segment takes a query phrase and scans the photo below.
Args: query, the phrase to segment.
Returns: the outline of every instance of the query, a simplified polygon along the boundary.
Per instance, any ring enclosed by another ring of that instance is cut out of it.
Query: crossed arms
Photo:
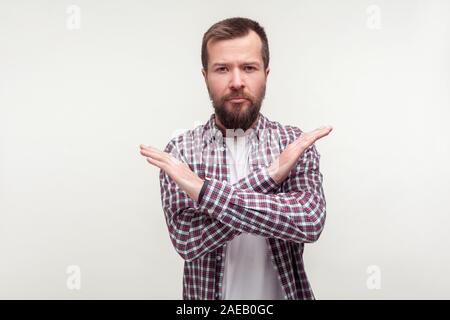
[[[186,191],[182,190],[170,175],[161,168],[160,173],[161,200],[171,240],[176,250],[185,261],[192,261],[218,248],[243,232],[297,242],[304,242],[311,243],[318,239],[323,229],[326,215],[326,204],[322,186],[322,175],[319,170],[319,154],[312,143],[293,163],[288,176],[274,178],[270,167],[261,167],[251,173],[234,184],[213,179],[209,180],[205,187],[203,196],[195,201]],[[172,140],[164,151],[181,161],[181,157]]]

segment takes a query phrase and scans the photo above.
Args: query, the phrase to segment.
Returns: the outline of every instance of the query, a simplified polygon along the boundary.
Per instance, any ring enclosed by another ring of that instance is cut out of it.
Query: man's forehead
[[[241,37],[232,39],[211,41],[207,43],[209,60],[211,64],[218,63],[229,63],[239,61],[243,63],[259,61],[262,61],[261,52],[262,43],[259,37],[254,31],[250,31],[248,35]]]

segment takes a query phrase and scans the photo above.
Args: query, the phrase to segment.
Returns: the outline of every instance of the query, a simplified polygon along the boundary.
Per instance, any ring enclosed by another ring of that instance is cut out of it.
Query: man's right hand
[[[270,175],[274,180],[277,184],[281,184],[285,180],[303,152],[307,149],[319,139],[327,135],[334,129],[330,126],[325,126],[314,130],[310,132],[303,132],[300,137],[291,143],[287,146],[276,160],[272,163],[268,169]]]

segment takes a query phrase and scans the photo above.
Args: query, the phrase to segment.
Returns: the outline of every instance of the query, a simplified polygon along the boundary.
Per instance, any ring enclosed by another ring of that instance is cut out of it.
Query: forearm
[[[192,208],[187,208],[177,214],[174,214],[166,209],[164,210],[170,218],[167,221],[170,237],[173,245],[175,249],[182,258],[187,261],[192,261],[201,257],[215,250],[219,247],[230,241],[241,232],[226,225],[217,219],[213,219],[206,214],[198,211]]]
[[[251,190],[255,192],[266,194],[272,193],[279,189],[280,185],[274,181],[271,177],[269,170],[265,167],[262,167],[252,172],[232,185],[238,189],[243,189]],[[206,189],[209,179],[205,179],[198,196],[196,200],[199,203]]]
[[[245,177],[237,181],[233,186],[239,189],[244,189],[251,190],[255,192],[266,194],[273,193],[280,189],[281,184],[275,182],[271,175],[271,173],[268,168],[263,166],[250,173]]]
[[[231,240],[236,236],[240,234],[240,231],[236,230],[216,219],[211,218],[206,212],[199,209],[198,204],[183,191],[179,189],[173,180],[161,169],[160,174],[161,200],[166,222],[172,244],[179,255],[186,261],[193,261],[214,250]]]
[[[210,180],[205,187],[204,194],[199,203],[199,209],[208,212],[211,218],[216,219],[241,232],[246,232],[268,237],[273,237],[300,242],[313,242],[318,239],[324,226],[326,213],[325,200],[320,182],[320,177],[316,175],[316,183],[311,183],[312,189],[299,190],[285,193],[271,194],[263,194],[247,189],[241,189],[226,182],[222,182],[214,179]],[[262,170],[268,184],[273,182],[266,170]]]

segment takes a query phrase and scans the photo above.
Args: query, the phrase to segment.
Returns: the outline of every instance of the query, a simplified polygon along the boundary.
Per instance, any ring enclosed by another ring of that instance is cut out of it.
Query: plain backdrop
[[[148,144],[162,149],[174,135],[206,122],[213,111],[201,73],[200,47],[203,34],[214,22],[237,15],[257,20],[267,31],[271,55],[267,92],[261,112],[270,119],[308,131],[322,125],[333,124],[334,132],[316,144],[320,154],[327,208],[326,226],[318,242],[305,245],[305,268],[317,299],[450,299],[450,215],[450,156],[448,124],[450,113],[450,1],[438,0],[255,1],[124,1],[23,1],[1,0],[0,5],[0,299],[181,299],[183,262],[171,244],[161,205],[158,171],[139,154],[139,143]],[[68,287],[72,265],[79,271],[80,289]]]

